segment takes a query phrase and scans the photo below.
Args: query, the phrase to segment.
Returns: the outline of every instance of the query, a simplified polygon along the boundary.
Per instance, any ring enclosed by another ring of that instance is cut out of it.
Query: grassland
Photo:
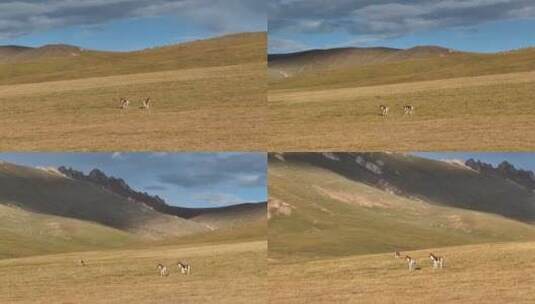
[[[131,245],[140,242],[140,238],[126,232],[90,222],[30,212],[23,209],[0,204],[0,259],[45,254],[49,254],[70,251],[78,251],[109,248],[118,248]]]
[[[535,274],[535,225],[488,213],[468,209],[464,206],[451,207],[436,201],[427,200],[423,194],[404,195],[393,189],[386,191],[371,184],[366,184],[347,174],[341,174],[336,170],[358,165],[331,159],[320,164],[317,159],[293,158],[287,153],[270,158],[269,167],[270,219],[268,225],[269,258],[268,285],[271,303],[532,303],[535,299]],[[450,179],[461,179],[463,169],[466,176],[474,176],[473,171],[443,162],[425,161],[402,155],[387,155],[388,159],[377,157],[383,161],[381,180],[385,183],[392,182],[388,169],[397,172],[397,178],[404,179],[406,184],[415,183],[413,189],[422,188],[430,180],[447,189],[454,183]],[[481,199],[483,204],[493,204],[493,195],[483,196],[473,187],[477,184],[472,181],[452,197],[473,196]],[[395,250],[417,259],[420,270],[409,273],[406,262],[393,256]],[[428,255],[430,251],[446,258],[445,269],[433,271]],[[493,178],[480,176],[482,191]],[[511,193],[511,209],[516,196]],[[504,184],[513,185],[510,181],[504,180]]]
[[[114,150],[143,151],[179,151],[262,150],[266,143],[265,114],[266,99],[265,56],[263,52],[265,33],[240,35],[133,53],[117,53],[83,52],[79,57],[42,59],[36,61],[0,64],[0,70],[7,70],[0,82],[0,119],[5,127],[0,130],[0,149],[7,151],[106,151]],[[132,100],[131,108],[126,111],[119,110],[119,97],[126,97]],[[151,96],[153,104],[150,111],[139,110],[141,99]]]
[[[402,252],[417,259],[421,270],[410,273],[402,260],[395,259],[392,252],[380,254],[363,255],[291,264],[280,263],[269,263],[268,287],[271,291],[270,296],[270,303],[533,303],[535,299],[535,243],[531,242],[488,244],[441,248],[430,248],[425,250]],[[442,270],[433,271],[427,256],[430,251],[446,257],[446,267]]]
[[[96,251],[0,260],[0,302],[9,304],[28,303],[256,303],[267,303],[267,280],[266,253],[267,245],[264,241],[230,244],[191,246],[156,246],[143,249]],[[178,260],[184,260],[192,265],[192,276],[180,275],[175,266]],[[157,262],[172,266],[168,277],[160,278],[156,266]],[[86,261],[87,266],[83,267],[78,264],[80,257]]]
[[[526,139],[535,136],[533,125],[535,114],[535,106],[532,101],[535,84],[532,62],[533,49],[508,55],[469,55],[463,54],[445,58],[408,61],[361,66],[344,69],[322,70],[295,75],[286,79],[270,78],[268,101],[269,150],[292,151],[334,150],[338,151],[369,150],[413,151],[418,150],[531,150],[535,147],[533,142]],[[406,104],[412,104],[417,109],[412,117],[402,117],[402,106]],[[391,115],[387,118],[381,117],[378,110],[379,104],[387,104],[391,109]]]

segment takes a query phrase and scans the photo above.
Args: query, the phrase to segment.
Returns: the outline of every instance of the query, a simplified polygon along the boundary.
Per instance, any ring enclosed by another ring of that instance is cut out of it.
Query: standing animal
[[[181,273],[185,275],[189,275],[191,271],[191,266],[188,264],[182,262],[178,262],[177,265],[178,268]]]
[[[147,99],[146,97],[146,99],[142,101],[142,105],[141,108],[144,109],[148,109],[146,110],[150,109],[150,104],[151,100],[149,96]]]
[[[124,98],[120,98],[120,107],[122,110],[126,110],[128,107],[130,102],[129,101],[129,100],[123,97]]]
[[[79,262],[81,266],[86,266],[86,264],[84,260],[82,259],[81,258]]]
[[[442,269],[444,264],[444,257],[438,256],[436,256],[432,253],[430,253],[429,256],[433,264],[433,269],[437,269],[438,268]]]
[[[417,269],[416,260],[410,257],[411,256],[406,256],[405,258],[406,262],[407,260],[408,266],[409,271],[413,271]]]
[[[381,113],[381,115],[386,117],[387,116],[389,111],[389,107],[385,105],[381,105],[379,106]]]
[[[399,259],[400,257],[401,259],[401,255],[399,251],[395,251],[395,258]]]
[[[160,275],[161,277],[168,276],[168,274],[169,274],[166,266],[161,264],[158,264],[157,267],[158,271],[159,269]]]
[[[414,111],[414,106],[410,105],[404,105],[403,108],[404,115],[412,115]]]

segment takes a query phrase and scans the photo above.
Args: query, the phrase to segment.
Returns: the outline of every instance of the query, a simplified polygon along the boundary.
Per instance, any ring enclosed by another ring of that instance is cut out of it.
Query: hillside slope
[[[416,47],[411,49],[402,50],[383,48],[357,49],[337,49],[305,52],[294,54],[272,55],[269,61],[270,89],[319,89],[378,85],[429,80],[434,80],[531,71],[535,69],[535,48],[500,53],[486,54],[460,52],[438,47]]]
[[[5,47],[0,47],[0,85],[7,84],[27,83],[95,77],[152,72],[194,68],[224,66],[266,62],[265,50],[266,40],[266,33],[242,33],[174,45],[131,52],[109,52],[90,50],[84,50],[74,46],[58,45],[49,45],[38,48],[27,48],[15,46]]]
[[[268,55],[269,68],[275,70],[283,71],[291,75],[344,68],[354,67],[359,67],[368,65],[409,60],[444,57],[461,52],[455,52],[449,49],[433,46],[421,46],[409,49],[399,49],[383,47],[357,48],[348,47],[344,48],[310,50],[301,52],[284,54],[276,54]]]
[[[389,154],[372,154],[375,164],[370,163],[369,154],[366,162],[357,163],[357,155],[364,160],[367,154],[319,154],[284,153],[270,155],[269,166],[269,238],[271,259],[288,261],[384,252],[391,252],[397,249],[404,250],[492,242],[535,240],[535,226],[491,212],[500,213],[532,220],[533,194],[519,185],[492,177],[482,177],[470,169],[441,162],[436,162],[405,155]],[[376,176],[380,169],[382,178]],[[376,164],[382,162],[382,167]]]
[[[423,158],[408,154],[382,153],[291,153],[284,155],[285,159],[291,161],[302,162],[330,170],[352,180],[376,187],[406,198],[419,199],[441,205],[465,209],[488,212],[525,221],[535,221],[535,196],[532,190],[509,179],[494,175],[482,174],[462,165]]]
[[[207,231],[207,227],[192,221],[160,213],[145,205],[136,203],[91,183],[71,179],[54,170],[37,169],[4,163],[0,163],[0,200],[29,211],[45,214],[71,218],[94,222],[117,229],[138,234],[145,237],[155,239],[173,236],[178,236]]]
[[[0,201],[0,259],[41,254],[47,254],[68,251],[78,251],[109,248],[117,248],[140,241],[135,235],[91,222],[31,212],[12,205],[8,202]]]
[[[122,179],[107,175],[99,169],[93,169],[90,173],[86,175],[82,172],[64,166],[58,168],[59,172],[72,179],[93,184],[140,205],[148,206],[156,211],[196,222],[212,230],[223,228],[228,228],[245,224],[252,224],[261,223],[266,221],[266,202],[254,203],[241,203],[222,207],[202,208],[190,208],[171,205],[157,195],[151,195],[147,193],[134,190]]]

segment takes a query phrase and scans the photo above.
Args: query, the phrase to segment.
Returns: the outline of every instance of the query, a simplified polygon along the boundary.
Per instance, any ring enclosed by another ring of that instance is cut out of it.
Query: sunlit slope
[[[158,239],[164,237],[184,235],[208,230],[206,227],[194,222],[157,212],[143,204],[128,200],[93,184],[69,179],[53,171],[37,169],[4,163],[0,163],[0,201],[31,211],[38,213],[72,218],[99,223],[106,226],[138,234],[145,237]]]
[[[285,155],[285,162],[271,157],[269,169],[270,218],[268,236],[270,247],[270,257],[277,260],[289,261],[361,254],[388,252],[398,249],[402,250],[492,242],[527,240],[535,240],[535,229],[532,225],[489,213],[468,210],[430,201],[413,196],[400,195],[393,191],[385,191],[347,177],[330,169],[307,163],[293,161]],[[468,186],[466,195],[474,193]]]
[[[12,47],[5,47],[4,52],[0,52],[0,84],[30,83],[57,80],[61,80],[152,72],[194,68],[261,63],[266,62],[265,50],[266,42],[266,33],[242,33],[209,39],[133,52],[106,52],[90,50],[82,50],[75,47],[58,45],[46,46],[38,49],[18,51]]]
[[[0,205],[0,259],[6,258],[71,251],[75,251],[108,248],[116,248],[134,243],[140,240],[135,235],[91,222],[31,212],[14,206],[2,201]]]
[[[431,160],[409,154],[389,153],[290,153],[283,155],[287,160],[309,164],[330,170],[350,179],[392,192],[400,196],[425,200],[431,203],[448,206],[494,213],[530,222],[535,219],[535,196],[532,190],[503,177],[481,174],[461,164],[444,161]]]

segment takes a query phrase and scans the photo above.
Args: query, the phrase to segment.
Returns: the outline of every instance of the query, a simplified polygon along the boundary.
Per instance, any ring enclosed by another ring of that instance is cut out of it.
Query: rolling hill
[[[533,190],[511,180],[495,175],[484,174],[464,165],[425,159],[410,155],[381,153],[284,153],[270,155],[269,166],[270,193],[269,212],[269,228],[270,256],[274,261],[287,262],[341,256],[387,252],[459,245],[512,241],[535,240],[534,212],[535,200]]]
[[[230,151],[260,151],[266,144],[267,131],[264,127],[266,100],[266,32],[254,33],[242,33],[131,52],[112,52],[82,49],[76,46],[52,45],[35,48],[8,46],[0,49],[0,119],[7,127],[0,129],[0,149],[22,151]],[[122,96],[132,101],[128,110],[120,111],[119,100]],[[148,97],[152,100],[150,112],[140,109],[141,101]]]
[[[7,204],[19,207],[33,212],[71,218],[98,223],[110,227],[152,238],[161,238],[165,236],[177,236],[206,231],[206,227],[190,221],[160,213],[145,205],[140,204],[102,188],[95,184],[70,179],[58,172],[45,169],[37,169],[5,163],[1,163],[0,168],[0,200]]]
[[[264,239],[266,231],[266,203],[242,204],[219,208],[194,209],[169,206],[159,197],[133,190],[121,178],[109,177],[97,168],[87,175],[72,169],[64,168],[33,168],[2,162],[0,166],[0,217],[5,225],[0,225],[1,240],[0,244],[7,250],[0,251],[0,256],[12,256],[18,253],[22,255],[125,246],[138,246],[151,242],[155,244],[183,244],[195,242],[208,242],[239,241],[245,239]],[[244,234],[242,229],[250,231]]]
[[[419,46],[408,49],[399,49],[383,47],[357,48],[353,47],[345,48],[326,49],[310,50],[301,52],[284,54],[274,54],[268,55],[269,68],[271,71],[271,75],[276,76],[277,72],[283,78],[321,71],[322,72],[339,69],[344,69],[360,67],[368,65],[387,63],[409,60],[437,58],[442,58],[456,53],[455,51],[437,46]]]
[[[32,212],[0,200],[0,259],[43,254],[49,254],[68,251],[79,251],[100,249],[119,248],[141,242],[139,238],[130,233],[92,222]]]
[[[530,71],[534,70],[535,48],[531,48],[499,53],[474,53],[458,51],[436,46],[418,46],[408,49],[396,49],[380,47],[370,48],[348,48],[317,50],[286,54],[275,54],[268,57],[271,90],[308,88],[319,89],[392,84],[397,83],[456,78]]]
[[[265,33],[242,33],[208,39],[129,52],[115,52],[92,50],[87,50],[76,46],[57,44],[33,48],[21,46],[0,46],[0,84],[34,83],[46,81],[75,79],[173,70],[195,68],[223,66],[266,62],[265,55],[262,51],[262,47],[265,37]]]

